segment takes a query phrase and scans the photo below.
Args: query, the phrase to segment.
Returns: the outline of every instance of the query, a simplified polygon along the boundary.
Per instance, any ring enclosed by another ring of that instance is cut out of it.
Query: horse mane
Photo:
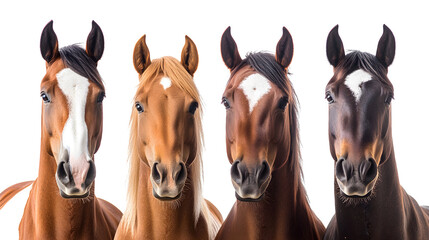
[[[76,44],[63,47],[59,50],[60,57],[63,61],[66,67],[71,69],[80,75],[88,79],[98,85],[102,89],[104,90],[104,85],[101,77],[97,69],[97,63],[92,60],[87,54],[85,50]]]
[[[195,113],[195,128],[197,145],[196,156],[193,162],[190,166],[190,170],[194,192],[194,208],[195,226],[201,214],[202,214],[207,223],[210,239],[213,239],[221,225],[211,215],[210,211],[202,195],[203,165],[201,152],[204,144],[203,137],[201,116],[202,110],[200,106]],[[200,96],[192,77],[185,69],[179,61],[172,57],[168,56],[153,60],[146,70],[142,74],[137,92],[143,88],[147,82],[151,81],[161,74],[171,79],[172,83],[188,94],[201,105],[201,101]],[[138,133],[137,129],[138,119],[138,115],[133,106],[130,122],[129,156],[128,159],[130,165],[129,172],[129,179],[126,210],[124,214],[125,226],[132,234],[136,228],[137,218],[136,214],[137,200],[137,195],[140,164],[140,159],[138,153],[138,148],[137,139]]]
[[[382,83],[385,88],[384,90],[389,92],[393,98],[394,89],[392,84],[387,76],[387,68],[383,66],[377,58],[373,54],[368,53],[355,50],[348,53],[341,62],[337,66],[338,70],[335,73],[333,77],[328,84],[332,83],[343,78],[358,69],[362,69],[370,74],[373,78],[378,80]]]
[[[287,162],[284,167],[288,167],[289,171],[293,173],[293,190],[294,196],[293,200],[295,205],[304,203],[309,209],[308,202],[307,204],[308,198],[302,183],[303,177],[301,162],[300,140],[298,116],[298,110],[299,102],[291,82],[288,77],[288,71],[281,66],[276,60],[274,55],[266,52],[258,52],[254,53],[248,53],[239,65],[232,71],[230,80],[240,69],[247,65],[249,65],[260,74],[261,74],[271,82],[281,89],[288,97],[289,110],[290,128],[290,140],[291,142],[289,154],[287,158]]]

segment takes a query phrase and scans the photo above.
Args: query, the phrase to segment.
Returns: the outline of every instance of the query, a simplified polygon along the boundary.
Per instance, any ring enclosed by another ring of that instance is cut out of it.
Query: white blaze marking
[[[358,103],[362,94],[362,90],[361,85],[366,82],[372,80],[372,76],[367,72],[361,69],[359,69],[349,74],[345,79],[345,84],[350,90],[354,96],[356,100]]]
[[[271,87],[269,80],[260,74],[252,74],[243,80],[240,84],[238,88],[243,90],[243,92],[246,96],[248,100],[249,106],[249,112],[250,114],[261,98],[270,91]]]
[[[160,82],[161,85],[163,86],[164,90],[169,89],[167,88],[171,87],[171,80],[167,77],[163,77]]]
[[[72,70],[68,68],[65,68],[56,75],[58,82],[60,88],[66,97],[68,102],[69,110],[69,115],[62,132],[62,149],[68,151],[71,169],[75,182],[77,186],[85,180],[87,172],[80,170],[87,168],[90,157],[88,153],[88,131],[85,119],[85,109],[88,91],[89,83],[88,79],[83,77]]]

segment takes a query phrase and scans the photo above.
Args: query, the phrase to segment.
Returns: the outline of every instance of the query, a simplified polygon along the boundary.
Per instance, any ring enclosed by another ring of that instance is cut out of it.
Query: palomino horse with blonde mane
[[[171,57],[165,57],[151,61],[149,52],[144,35],[137,43],[134,50],[134,66],[139,75],[140,81],[136,95],[131,117],[130,150],[130,171],[127,207],[114,239],[214,239],[222,221],[221,215],[213,205],[202,197],[202,161],[201,157],[202,137],[200,98],[198,91],[193,81],[193,75],[197,68],[198,62],[198,55],[196,47],[190,38],[186,36],[186,42],[182,51],[181,62]]]
[[[326,99],[329,104],[329,140],[331,154],[335,162],[335,205],[336,213],[329,224],[324,239],[356,239],[360,240],[371,239],[425,240],[429,239],[429,209],[418,205],[415,199],[408,195],[400,185],[393,146],[392,133],[391,104],[394,93],[393,86],[387,76],[388,68],[393,61],[395,54],[395,39],[393,34],[387,26],[383,25],[383,34],[379,41],[375,56],[366,52],[355,51],[345,54],[342,41],[338,33],[338,25],[329,32],[327,43],[327,56],[330,63],[334,68],[334,74],[326,87]]]
[[[40,161],[38,178],[34,182],[25,207],[23,216],[19,225],[19,239],[113,239],[114,235],[122,214],[115,206],[94,196],[94,184],[95,172],[94,156],[100,145],[102,133],[102,102],[105,95],[103,83],[96,67],[104,49],[104,38],[100,28],[93,20],[92,29],[87,39],[86,50],[74,45],[59,49],[52,21],[47,24],[42,33],[40,46],[42,55],[46,62],[46,74],[41,83],[42,113],[42,121]],[[32,183],[30,182],[13,185],[0,194],[0,208],[17,193]],[[2,235],[18,228],[6,228],[2,227]]]
[[[287,71],[293,55],[293,45],[292,38],[287,29],[283,27],[283,34],[277,45],[276,55],[265,53],[250,53],[243,61],[240,56],[235,42],[228,28],[222,36],[221,45],[222,57],[226,65],[231,71],[231,76],[227,84],[222,100],[226,110],[226,140],[228,160],[232,163],[231,177],[238,201],[234,205],[218,234],[216,239],[322,239],[325,228],[310,208],[301,178],[300,153],[297,112],[297,100],[290,81],[287,76]]]

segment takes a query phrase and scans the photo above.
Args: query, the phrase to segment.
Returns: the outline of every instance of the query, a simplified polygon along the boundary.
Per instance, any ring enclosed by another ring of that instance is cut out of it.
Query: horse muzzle
[[[183,189],[187,178],[187,172],[185,164],[181,162],[180,163],[167,166],[159,162],[155,162],[152,167],[151,174],[151,180],[153,189],[153,193],[154,197],[160,200],[165,201],[174,200],[180,198]]]
[[[267,161],[263,161],[262,164],[256,166],[252,168],[247,167],[243,161],[237,160],[232,164],[231,171],[231,179],[236,192],[236,198],[241,201],[252,202],[261,200],[270,181],[270,168]]]
[[[377,180],[378,176],[377,164],[373,158],[370,159],[359,162],[361,163],[356,167],[347,160],[343,159],[338,160],[335,167],[336,175],[336,180],[339,187],[343,194],[349,197],[364,197],[368,196],[373,189]]]
[[[77,170],[73,170],[69,161],[61,161],[58,165],[56,175],[56,181],[60,191],[60,195],[64,198],[86,198],[89,194],[91,186],[95,178],[96,174],[96,170],[94,162],[91,159],[82,166]]]

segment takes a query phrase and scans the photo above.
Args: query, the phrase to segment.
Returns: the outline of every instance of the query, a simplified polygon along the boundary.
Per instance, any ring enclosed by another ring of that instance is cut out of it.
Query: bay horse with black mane
[[[127,207],[116,234],[115,239],[163,239],[194,239],[198,240],[214,239],[222,221],[222,217],[219,211],[208,201],[202,197],[202,161],[201,154],[203,137],[201,121],[201,105],[199,93],[193,80],[193,76],[198,66],[198,55],[196,46],[188,36],[183,48],[180,62],[172,57],[167,57],[151,60],[149,50],[146,44],[145,35],[135,44],[134,55],[134,66],[139,75],[140,82],[134,98],[135,103],[132,110],[130,125],[129,158],[130,170]]]
[[[221,45],[221,50],[223,61],[230,70],[231,75],[223,95],[222,101],[226,109],[226,142],[228,159],[232,165],[231,170],[231,177],[237,200],[215,239],[321,239],[325,229],[323,225],[310,208],[303,184],[300,160],[300,147],[297,111],[297,100],[291,83],[287,76],[288,68],[293,56],[293,40],[287,29],[283,27],[283,34],[277,45],[275,56],[267,53],[249,53],[245,59],[241,59],[235,42],[228,27],[222,36]]]
[[[42,33],[40,45],[42,57],[46,60],[46,74],[41,83],[42,113],[42,122],[40,161],[38,178],[33,183],[19,227],[19,239],[113,239],[114,235],[122,214],[115,206],[94,196],[94,181],[96,173],[94,159],[94,155],[100,146],[102,133],[102,104],[105,94],[104,85],[96,67],[103,53],[104,47],[104,38],[100,27],[93,21],[91,31],[88,36],[86,50],[76,45],[59,48],[56,34],[53,30],[53,20],[47,24]],[[25,182],[12,186],[0,194],[0,207],[4,206],[13,196],[33,182]],[[1,235],[11,237],[10,230],[16,240],[18,226],[7,227],[2,225]]]
[[[342,41],[338,33],[338,25],[330,31],[327,41],[327,56],[330,63],[334,68],[334,75],[326,86],[326,98],[329,103],[329,139],[331,154],[335,162],[335,205],[336,213],[327,228],[325,239],[396,239],[425,240],[429,239],[429,208],[421,207],[400,185],[397,169],[392,138],[391,101],[394,96],[393,86],[387,76],[388,68],[393,61],[395,54],[395,38],[390,29],[384,24],[383,34],[379,41],[376,56],[365,52],[355,51],[345,54]]]

